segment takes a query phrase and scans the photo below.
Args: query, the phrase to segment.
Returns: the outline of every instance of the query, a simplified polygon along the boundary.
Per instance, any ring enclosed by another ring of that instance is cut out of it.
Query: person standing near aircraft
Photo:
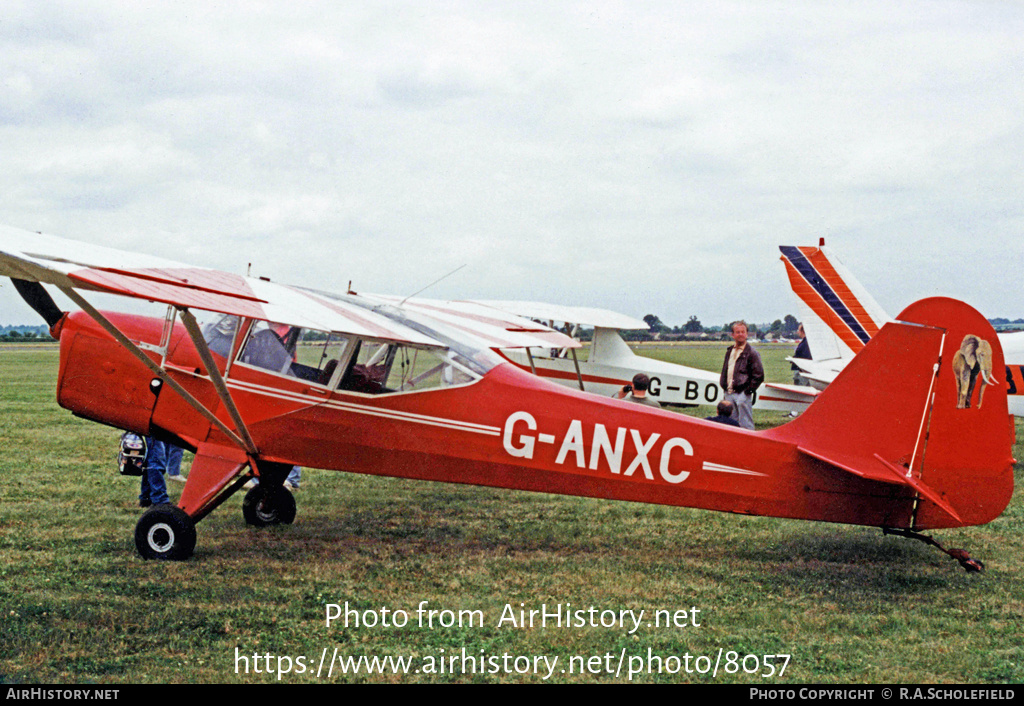
[[[797,334],[800,341],[792,357],[799,359],[813,359],[809,349],[809,345],[802,322],[798,327]],[[791,362],[791,368],[793,372],[793,380],[795,385],[809,385],[809,381],[802,375],[801,370],[797,364]]]
[[[625,399],[628,401],[654,407],[661,408],[660,402],[647,397],[650,382],[650,378],[646,375],[642,373],[637,373],[632,380],[632,384],[625,386],[613,395],[617,399]]]
[[[730,401],[734,406],[733,416],[743,428],[754,430],[752,411],[754,393],[764,380],[763,366],[759,355],[755,349],[747,343],[748,329],[745,321],[735,321],[731,327],[734,344],[727,349],[720,379],[721,386],[725,392],[724,399]]]
[[[301,467],[297,465],[294,465],[288,474],[284,483],[284,488],[291,490],[298,490],[300,486],[301,476]],[[259,479],[254,477],[247,482],[244,487],[250,489],[259,485]]]
[[[183,455],[183,449],[173,444],[166,444],[166,477],[171,480],[182,483],[186,482],[186,478],[180,474],[180,467]]]
[[[146,437],[147,451],[144,468],[141,478],[141,485],[139,499],[139,507],[145,507],[170,503],[164,474],[167,466],[167,449],[169,445],[152,437]]]

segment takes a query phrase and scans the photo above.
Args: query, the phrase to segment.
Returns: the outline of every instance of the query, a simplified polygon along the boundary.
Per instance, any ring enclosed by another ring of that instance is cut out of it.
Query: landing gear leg
[[[969,573],[980,572],[984,570],[984,565],[980,560],[974,559],[963,549],[954,548],[946,549],[930,536],[924,535],[911,530],[901,529],[883,528],[883,534],[901,536],[906,538],[915,539],[934,546],[954,559],[958,561],[963,568]]]
[[[190,472],[177,507],[169,504],[155,506],[142,515],[136,527],[135,538],[138,551],[144,559],[185,560],[192,556],[196,542],[196,524],[242,487],[246,479],[242,474],[249,461],[245,455],[231,449],[201,444],[192,463]]]

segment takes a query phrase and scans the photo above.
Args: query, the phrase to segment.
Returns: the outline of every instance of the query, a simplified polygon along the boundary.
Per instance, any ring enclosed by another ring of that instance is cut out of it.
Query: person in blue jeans
[[[301,467],[296,465],[292,467],[292,468],[285,480],[285,487],[294,490],[298,490],[301,478]],[[254,477],[244,486],[247,488],[251,488],[259,485],[259,479]]]
[[[182,448],[172,444],[166,444],[166,470],[167,478],[179,482],[184,483],[186,479],[180,472],[180,466],[183,454]]]
[[[141,488],[139,498],[140,507],[170,503],[164,474],[167,469],[167,449],[170,445],[151,437],[147,437],[147,454],[145,462],[145,468],[141,477]]]

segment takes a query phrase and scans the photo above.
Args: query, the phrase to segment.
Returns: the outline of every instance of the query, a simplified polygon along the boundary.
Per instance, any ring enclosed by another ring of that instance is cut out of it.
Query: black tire
[[[296,503],[292,493],[283,488],[271,488],[262,484],[252,489],[246,494],[242,505],[243,515],[247,524],[260,527],[281,524],[292,524],[296,515]]]
[[[163,504],[149,508],[140,518],[135,529],[135,542],[140,555],[145,559],[182,561],[192,557],[196,542],[195,524],[189,515],[175,505]]]

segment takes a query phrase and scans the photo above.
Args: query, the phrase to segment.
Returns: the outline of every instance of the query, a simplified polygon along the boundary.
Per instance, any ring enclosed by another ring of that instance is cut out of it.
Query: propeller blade
[[[57,306],[52,298],[40,283],[11,278],[15,288],[25,301],[43,318],[47,325],[51,327],[61,319],[64,313]]]

